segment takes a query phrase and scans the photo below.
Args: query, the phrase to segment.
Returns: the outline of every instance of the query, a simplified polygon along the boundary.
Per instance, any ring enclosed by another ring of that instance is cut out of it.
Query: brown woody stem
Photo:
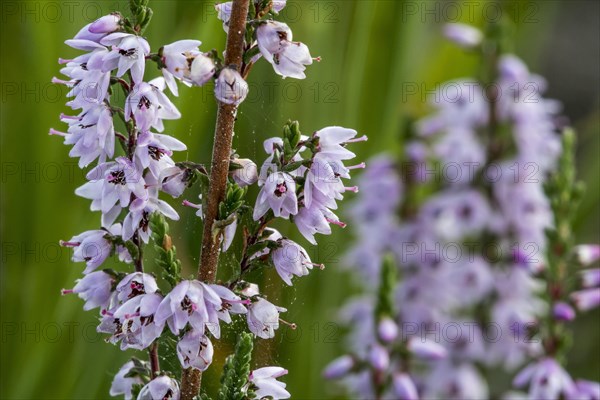
[[[217,270],[221,237],[213,235],[213,223],[217,219],[219,205],[224,199],[228,176],[233,133],[237,110],[237,106],[219,102],[214,141],[208,193],[206,203],[200,261],[198,272],[198,279],[207,282],[214,282]],[[246,30],[246,23],[249,6],[249,0],[233,0],[232,12],[229,23],[225,59],[225,66],[234,66],[239,73],[243,62],[244,38]],[[201,383],[201,371],[189,368],[182,372],[181,400],[191,400],[198,395]]]

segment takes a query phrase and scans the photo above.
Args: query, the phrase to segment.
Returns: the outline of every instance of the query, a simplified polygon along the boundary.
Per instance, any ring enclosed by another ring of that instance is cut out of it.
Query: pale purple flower
[[[299,79],[303,79],[307,76],[303,73],[306,69],[305,65],[311,65],[313,61],[308,48],[305,44],[292,41],[292,32],[287,24],[272,20],[261,24],[256,30],[258,46],[262,55],[267,61],[273,65],[275,72],[283,77],[291,77]]]
[[[378,337],[384,342],[389,343],[393,342],[397,338],[399,333],[399,329],[397,324],[389,317],[383,317],[379,322],[377,328]]]
[[[561,398],[570,398],[575,392],[576,388],[570,376],[557,361],[551,358],[544,358],[530,364],[521,371],[513,380],[513,385],[518,388],[522,388],[529,384],[529,397],[533,399],[557,400]]]
[[[110,304],[113,292],[113,285],[115,282],[114,277],[102,271],[95,271],[86,275],[81,279],[77,280],[75,287],[71,290],[62,289],[62,294],[75,293],[85,302],[83,309],[87,311],[97,307],[104,308]]]
[[[87,41],[98,42],[107,34],[103,33],[95,33],[91,32],[89,28],[91,27],[92,23],[90,23],[81,28],[80,31],[71,40],[67,40],[67,42],[72,41]]]
[[[368,358],[369,362],[374,369],[378,371],[384,371],[389,368],[390,362],[390,357],[389,353],[387,349],[381,345],[376,343],[371,348],[369,352]]]
[[[126,400],[130,400],[133,398],[132,393],[132,389],[133,385],[143,385],[143,381],[141,377],[137,375],[132,377],[127,376],[131,370],[135,365],[133,361],[129,361],[123,365],[113,379],[110,390],[110,396],[116,396],[123,395]],[[140,361],[142,364],[146,364],[146,362]]]
[[[173,334],[177,334],[189,323],[191,327],[199,332],[204,332],[206,328],[218,339],[220,332],[217,312],[222,308],[222,300],[209,286],[201,282],[194,280],[185,280],[176,285],[172,290],[162,301],[157,311],[155,318],[160,323],[167,322]]]
[[[254,220],[259,220],[262,216],[266,214],[269,209],[272,209],[275,217],[287,218],[298,213],[298,204],[296,194],[296,184],[292,176],[283,172],[276,172],[269,175],[267,179],[262,187],[257,199],[253,214]]]
[[[327,206],[330,200],[326,198],[318,192],[315,192],[310,207],[301,206],[294,218],[294,222],[300,232],[311,244],[316,245],[316,241],[314,235],[318,233],[327,235],[331,234],[331,224],[337,225],[343,228],[347,225],[340,221],[337,215],[332,212]]]
[[[145,186],[145,182],[139,169],[128,159],[124,157],[119,157],[113,162],[108,162],[100,165],[92,169],[86,176],[90,181],[76,190],[76,193],[82,197],[94,200],[92,206],[92,210],[101,210],[103,214],[108,214],[117,204],[121,207],[128,207],[132,195],[140,199],[147,199],[148,194]]]
[[[266,339],[273,338],[275,334],[275,330],[279,329],[279,313],[287,311],[285,308],[275,306],[266,300],[261,298],[260,298],[248,306],[247,322],[250,331],[260,338]]]
[[[176,166],[168,167],[162,170],[159,179],[161,186],[161,190],[166,193],[167,193],[175,198],[180,197],[188,186],[193,176],[193,172],[186,168],[180,168]]]
[[[574,292],[571,294],[571,298],[578,310],[583,311],[587,311],[597,307],[600,305],[600,288],[592,288]]]
[[[145,67],[145,58],[150,52],[150,46],[146,40],[138,36],[126,33],[118,32],[109,35],[100,40],[100,43],[111,48],[111,51],[103,57],[103,71],[117,70],[116,77],[122,77],[127,71],[131,70],[133,82],[137,85],[142,83]]]
[[[55,135],[63,136],[65,145],[74,145],[69,154],[70,157],[79,157],[79,167],[82,168],[87,166],[96,159],[101,163],[105,162],[107,158],[113,157],[114,153],[115,135],[112,114],[108,106],[104,103],[101,103],[82,111],[78,116],[73,116],[61,115],[61,120],[69,125],[67,133],[61,132],[54,129],[50,129],[50,134]]]
[[[74,99],[66,103],[74,110],[79,109],[87,110],[100,104],[108,97],[108,90],[110,83],[110,71],[105,71],[88,69],[86,62],[81,63],[69,62],[65,68],[61,69],[61,73],[69,77],[70,81],[66,81],[56,78],[52,78],[52,82],[65,85],[71,88],[66,97]],[[95,45],[103,48],[103,46]]]
[[[569,400],[600,400],[600,383],[596,382],[589,381],[583,380],[577,380],[575,382],[576,390],[576,394]]]
[[[409,374],[403,373],[395,373],[392,379],[393,391],[396,396],[398,400],[418,400],[419,398],[416,386]]]
[[[478,46],[482,42],[483,38],[483,34],[478,29],[468,25],[460,23],[446,23],[443,28],[444,36],[448,39],[461,46],[465,48],[472,48]]]
[[[96,34],[105,34],[114,32],[120,29],[122,21],[122,16],[118,13],[112,13],[99,18],[88,27],[89,32]]]
[[[247,95],[249,90],[248,85],[239,73],[234,69],[225,67],[220,73],[215,84],[215,95],[218,101],[223,103],[237,106],[242,102],[243,102]]]
[[[250,304],[250,300],[243,300],[229,289],[221,285],[212,284],[208,286],[221,298],[222,302],[221,307],[217,309],[218,318],[228,324],[232,322],[230,313],[237,314],[246,314],[248,309],[243,305]]]
[[[584,271],[581,272],[582,282],[583,286],[587,288],[595,287],[600,286],[600,268],[594,268],[596,269],[591,269]]]
[[[600,259],[600,245],[595,245],[591,244],[589,245],[578,245],[574,247],[574,252],[576,257],[580,264],[584,266],[590,265]]]
[[[357,133],[356,130],[335,126],[324,128],[314,133],[314,136],[319,138],[318,147],[318,153],[320,157],[333,162],[347,160],[351,159],[355,157],[354,153],[346,149],[346,144],[358,142],[366,141],[367,137],[363,135],[362,137],[356,138]]]
[[[66,242],[61,241],[61,246],[72,247],[75,249],[72,257],[73,262],[86,262],[86,268],[83,274],[88,274],[98,268],[109,256],[113,249],[113,242],[107,238],[110,236],[117,236],[121,234],[121,224],[116,224],[107,229],[91,230],[75,236]]]
[[[121,340],[121,349],[123,350],[131,348],[139,350],[144,349],[151,345],[153,341],[161,335],[164,327],[164,321],[158,323],[155,319],[155,314],[163,298],[157,293],[151,293],[147,294],[143,294],[133,297],[117,308],[111,317],[118,321],[118,325],[113,334],[112,340],[116,341]]]
[[[130,299],[139,295],[155,293],[158,291],[158,287],[155,278],[151,275],[141,272],[136,272],[126,275],[116,286],[117,297],[120,302],[125,302]]]
[[[158,198],[159,186],[158,181],[150,174],[146,174],[147,195],[147,199],[137,198],[132,201],[128,212],[123,222],[123,240],[129,240],[137,232],[144,243],[148,243],[151,233],[149,222],[149,218],[152,213],[157,212],[172,220],[179,220],[179,214],[166,202]]]
[[[245,159],[237,158],[231,161],[241,167],[241,168],[236,169],[229,174],[233,179],[240,187],[244,187],[252,185],[258,181],[258,175],[257,166],[251,159]]]
[[[456,365],[449,362],[442,362],[435,365],[434,369],[429,375],[426,381],[424,391],[420,396],[424,399],[428,399],[432,398],[450,400],[480,400],[489,398],[489,390],[485,380],[473,365],[465,363]]]
[[[447,351],[442,345],[431,340],[426,340],[423,338],[415,338],[410,339],[407,343],[407,347],[409,351],[419,358],[427,360],[440,360],[446,358],[447,354]]]
[[[151,381],[142,388],[136,400],[180,400],[180,391],[178,381],[167,376],[159,376]]]
[[[576,314],[572,307],[568,304],[563,302],[559,302],[554,305],[553,311],[553,315],[555,319],[562,321],[571,321],[575,318]]]
[[[213,346],[209,338],[199,331],[192,329],[186,333],[177,345],[177,355],[183,368],[193,368],[204,372],[212,362],[214,351]]]
[[[355,365],[355,361],[352,357],[348,355],[344,355],[336,359],[329,363],[323,372],[323,377],[326,379],[338,379],[343,377],[347,375],[352,369]]]
[[[296,243],[288,239],[282,239],[278,241],[279,247],[272,251],[272,260],[277,272],[285,283],[291,286],[292,284],[291,278],[294,276],[303,276],[308,275],[310,269],[312,269],[315,264],[312,263],[305,249]]]
[[[193,40],[183,40],[164,46],[163,51],[163,63],[167,66],[162,71],[167,85],[174,95],[178,95],[177,85],[174,78],[179,79],[187,85],[191,85],[202,86],[214,77],[216,67],[213,60],[208,56],[197,49],[202,42]]]
[[[250,384],[254,386],[255,395],[254,399],[272,398],[274,400],[290,398],[290,393],[285,390],[286,384],[277,380],[277,378],[286,375],[288,371],[280,367],[264,367],[251,371],[248,379]]]
[[[238,219],[236,215],[233,215],[233,221],[229,224],[223,229],[221,247],[221,252],[226,252],[229,248],[233,242],[237,228],[238,223]]]
[[[142,170],[148,168],[155,178],[159,179],[164,169],[175,167],[175,162],[170,158],[174,151],[182,151],[187,150],[186,145],[182,142],[175,138],[167,135],[149,132],[145,132],[138,136],[138,140],[135,152],[135,159]]]
[[[161,132],[164,128],[162,119],[177,119],[181,117],[180,113],[174,105],[163,92],[164,88],[164,79],[161,77],[153,80],[148,83],[142,82],[134,88],[126,100],[125,107],[125,114],[126,122],[134,118],[138,129],[142,132],[146,132],[153,128]]]

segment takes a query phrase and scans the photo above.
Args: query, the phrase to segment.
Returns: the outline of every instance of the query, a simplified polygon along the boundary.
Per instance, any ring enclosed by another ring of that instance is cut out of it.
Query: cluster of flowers
[[[232,315],[245,314],[249,331],[262,339],[273,338],[280,322],[279,313],[286,310],[267,301],[256,285],[241,280],[249,263],[256,262],[273,266],[286,284],[291,285],[293,276],[304,276],[314,265],[303,247],[266,226],[275,217],[293,220],[303,235],[314,245],[314,234],[331,234],[330,224],[345,226],[333,212],[345,191],[357,192],[357,187],[345,187],[341,180],[350,178],[350,170],[365,165],[345,166],[344,162],[356,156],[345,145],[367,139],[356,137],[357,131],[338,127],[325,128],[308,137],[300,135],[297,123],[288,123],[283,138],[271,138],[264,143],[268,157],[259,172],[255,162],[233,155],[229,184],[241,188],[255,184],[261,188],[253,215],[261,226],[252,239],[256,245],[251,253],[245,255],[240,275],[227,284],[209,284],[196,280],[182,280],[178,277],[165,294],[154,276],[144,272],[141,248],[152,239],[152,216],[159,214],[172,220],[180,219],[176,210],[158,196],[160,192],[179,198],[199,171],[172,159],[173,152],[187,150],[184,143],[164,133],[164,121],[180,118],[181,114],[165,93],[166,88],[178,96],[178,81],[188,86],[202,86],[215,79],[215,99],[226,104],[240,105],[248,93],[248,85],[237,70],[221,64],[216,54],[199,51],[200,41],[183,40],[164,46],[156,53],[151,53],[150,46],[128,19],[115,12],[83,27],[66,45],[86,53],[69,60],[59,59],[65,66],[61,71],[69,80],[52,79],[71,88],[67,105],[78,112],[76,116],[61,115],[61,120],[69,125],[66,133],[51,128],[50,134],[63,136],[66,144],[72,146],[69,156],[79,158],[79,167],[85,168],[96,162],[86,175],[88,182],[76,190],[76,194],[92,201],[91,211],[101,211],[101,229],[86,231],[60,244],[74,248],[73,261],[86,263],[83,278],[63,294],[74,293],[84,300],[84,310],[100,309],[100,323],[97,330],[109,335],[107,341],[126,349],[155,351],[166,326],[178,338],[177,355],[183,367],[205,371],[212,362],[214,350],[209,336],[220,339],[220,321],[231,324]],[[251,64],[263,56],[282,77],[304,78],[305,66],[314,62],[306,45],[292,41],[292,32],[286,24],[265,19],[256,25],[252,43],[246,43],[246,51],[254,53]],[[138,399],[180,399],[179,383],[154,364],[135,359],[126,363],[115,376],[110,393],[130,399],[138,392]],[[265,367],[250,372],[245,390],[258,398],[289,398],[284,383],[277,381],[288,371],[278,367]],[[227,219],[221,251],[226,252],[234,239],[240,210],[236,209]],[[111,255],[117,255],[120,262],[134,264],[136,272],[126,273],[100,268]],[[163,76],[145,81],[146,61],[156,62]],[[232,4],[224,3],[216,6],[227,30]],[[117,107],[113,92],[114,84],[127,94],[123,108]],[[267,4],[266,18],[282,9],[286,1],[277,1]],[[116,132],[113,117],[119,115],[128,131],[126,135]],[[200,209],[196,215],[203,218],[202,207],[185,200],[182,204]],[[114,147],[117,142],[121,144],[123,155]],[[308,148],[311,152],[310,158],[302,158]]]
[[[544,349],[539,340],[530,340],[531,329],[538,325],[548,306],[541,295],[546,286],[540,276],[545,264],[546,230],[553,225],[553,214],[543,186],[548,173],[555,171],[562,148],[555,113],[560,109],[556,102],[541,97],[545,87],[543,79],[530,73],[524,63],[513,55],[500,55],[496,65],[497,79],[487,85],[472,79],[453,81],[443,85],[433,96],[432,103],[436,113],[417,122],[416,131],[419,138],[408,143],[405,150],[408,163],[396,163],[386,156],[373,161],[361,179],[369,189],[362,192],[351,211],[358,240],[345,261],[359,274],[366,293],[342,309],[341,319],[350,326],[350,355],[341,357],[326,368],[324,376],[342,380],[349,391],[363,398],[401,398],[480,399],[489,397],[488,384],[479,369],[500,367],[511,372],[529,359],[543,357]],[[528,398],[559,399],[560,393],[577,398],[599,398],[600,385],[584,381],[568,393],[559,389],[570,379],[554,359],[543,358],[518,376],[514,385],[522,386],[531,380]],[[391,255],[402,278],[396,282],[394,290],[397,307],[392,313],[382,313],[378,301],[387,285],[381,278],[386,254]],[[445,28],[446,36],[465,48],[483,50],[484,35],[474,28],[452,23]],[[574,304],[583,311],[600,304],[596,269],[584,273],[584,290],[573,294]],[[414,204],[419,186],[437,190],[422,204]],[[432,178],[427,171],[444,171],[447,166],[459,166],[459,174]],[[436,361],[425,368],[413,368],[412,357]],[[597,253],[597,247],[583,246],[577,252]],[[500,129],[513,133],[508,140],[499,134]]]

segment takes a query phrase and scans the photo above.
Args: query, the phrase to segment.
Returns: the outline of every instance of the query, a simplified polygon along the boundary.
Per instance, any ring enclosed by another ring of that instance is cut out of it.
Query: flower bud
[[[560,321],[572,321],[575,317],[575,312],[571,306],[563,302],[555,303],[553,310],[553,314],[554,318]]]
[[[326,379],[338,379],[343,377],[354,367],[355,363],[353,358],[348,355],[344,355],[334,360],[328,364],[323,373],[323,377]]]
[[[465,24],[459,23],[449,23],[444,26],[443,31],[445,37],[460,46],[464,48],[471,48],[475,47],[480,44],[483,38],[483,34],[477,29],[471,26]]]
[[[415,385],[412,379],[408,374],[402,373],[398,373],[393,376],[393,388],[395,396],[400,400],[418,400],[418,393]]]
[[[197,86],[201,86],[208,82],[214,76],[215,70],[215,66],[213,60],[209,57],[203,54],[198,54],[195,58],[191,66],[189,79]]]
[[[388,317],[384,317],[379,323],[378,328],[378,334],[380,339],[385,342],[389,343],[393,341],[397,338],[398,334],[398,328],[396,324],[392,319]]]
[[[600,268],[596,268],[594,269],[586,270],[581,273],[583,285],[584,287],[589,288],[600,286]]]
[[[237,71],[231,68],[224,68],[220,73],[215,85],[215,96],[220,102],[237,106],[245,99],[248,93],[248,85]]]
[[[600,245],[579,245],[574,247],[574,252],[578,262],[582,265],[585,266],[589,265],[597,261],[600,257]]]
[[[230,173],[235,182],[241,187],[249,186],[257,182],[258,178],[258,173],[257,166],[254,162],[249,159],[234,159],[233,162],[241,166],[241,168],[236,169]]]
[[[369,353],[369,361],[373,367],[375,369],[379,371],[385,371],[389,366],[390,361],[389,354],[386,348],[378,344],[374,344]]]
[[[88,28],[90,32],[95,34],[104,33],[110,33],[119,30],[121,23],[122,18],[121,14],[117,13],[112,13],[98,19],[94,22]]]
[[[198,331],[190,330],[184,336],[177,345],[177,355],[181,363],[184,368],[194,368],[204,372],[212,362],[214,351],[213,346],[208,337]]]
[[[409,351],[410,351],[416,356],[423,359],[432,360],[439,360],[445,358],[447,354],[447,350],[441,345],[435,342],[431,341],[423,341],[416,338],[411,338],[408,342],[407,346]]]
[[[592,288],[594,289],[589,289],[575,292],[571,294],[571,298],[575,304],[577,308],[582,311],[587,311],[592,309],[600,305],[600,288]]]

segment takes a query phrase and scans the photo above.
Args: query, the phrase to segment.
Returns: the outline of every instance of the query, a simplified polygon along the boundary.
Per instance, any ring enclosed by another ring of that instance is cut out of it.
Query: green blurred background
[[[314,56],[322,56],[323,61],[308,68],[306,81],[280,80],[265,61],[256,66],[249,79],[252,92],[239,113],[234,144],[241,156],[263,159],[262,140],[279,133],[287,118],[298,119],[305,133],[333,124],[351,127],[369,135],[370,141],[355,147],[361,159],[383,150],[400,153],[405,120],[426,113],[423,89],[430,90],[447,79],[475,75],[478,59],[441,40],[440,28],[443,21],[462,21],[479,26],[503,13],[516,21],[516,53],[527,61],[533,70],[549,79],[549,96],[563,101],[566,114],[579,132],[579,172],[589,189],[576,223],[580,242],[599,242],[599,117],[600,7],[596,1],[533,1],[492,3],[481,1],[454,2],[416,1],[290,1],[281,18],[293,28],[294,38],[308,44]],[[111,378],[129,355],[103,342],[95,332],[97,314],[82,311],[82,302],[74,297],[60,297],[60,289],[72,287],[83,267],[70,261],[70,251],[59,247],[57,241],[98,226],[99,215],[88,210],[89,202],[72,193],[85,180],[60,139],[46,135],[50,127],[63,128],[57,117],[68,110],[64,105],[66,89],[50,84],[51,76],[59,76],[58,57],[71,57],[78,53],[63,44],[86,23],[117,9],[127,14],[126,1],[2,1],[1,32],[1,220],[1,317],[2,321],[0,397],[10,399],[107,398]],[[348,230],[320,239],[320,246],[309,250],[311,256],[328,265],[325,271],[316,271],[283,291],[281,282],[269,275],[262,282],[270,296],[290,310],[284,317],[300,325],[296,332],[282,328],[272,342],[259,342],[255,366],[282,365],[291,371],[285,379],[294,398],[313,399],[335,396],[336,391],[319,377],[323,366],[342,351],[342,331],[335,324],[335,310],[355,289],[342,270],[341,259],[350,234]],[[225,35],[213,9],[213,1],[149,1],[156,14],[146,33],[153,50],[176,40],[191,38],[203,40],[202,50],[224,49]],[[176,160],[209,161],[215,114],[211,88],[181,89],[176,102],[184,118],[166,123],[166,132],[184,141],[190,150]],[[574,375],[600,381],[600,314],[593,312],[579,322],[570,362]],[[180,206],[180,200],[169,200],[181,214],[181,222],[172,224],[174,240],[187,273],[192,273],[197,264],[201,227],[192,211]],[[203,379],[213,388],[225,355],[232,347],[225,339],[218,344],[214,363]],[[294,229],[282,224],[283,233],[296,237]],[[419,94],[410,93],[407,84],[419,85]],[[197,194],[191,191],[185,197],[195,202]],[[159,72],[149,65],[147,75]],[[162,365],[177,366],[167,359]]]

